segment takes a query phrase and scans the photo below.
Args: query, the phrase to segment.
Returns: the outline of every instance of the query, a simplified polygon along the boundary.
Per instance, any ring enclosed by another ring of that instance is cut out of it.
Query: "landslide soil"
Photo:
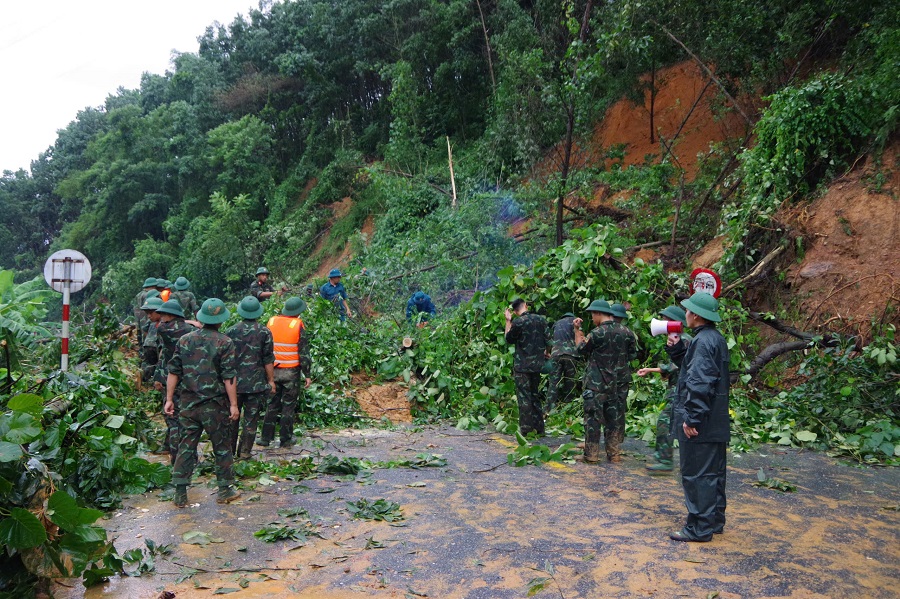
[[[281,460],[317,452],[385,461],[409,458],[423,451],[444,456],[446,467],[381,469],[354,477],[323,476],[302,481],[279,481],[267,486],[245,479],[245,500],[219,507],[205,478],[190,489],[191,508],[178,510],[155,494],[132,497],[105,524],[120,551],[143,545],[144,539],[174,544],[172,555],[157,559],[155,572],[136,578],[119,578],[85,591],[79,581],[67,581],[61,597],[154,599],[167,589],[180,597],[211,597],[218,589],[238,589],[236,597],[314,597],[328,599],[365,597],[524,598],[537,577],[547,579],[537,597],[699,597],[742,598],[896,597],[896,582],[900,576],[900,469],[858,468],[816,453],[767,446],[754,453],[729,455],[728,520],[725,533],[706,545],[671,542],[665,534],[681,525],[685,513],[677,475],[649,476],[644,468],[648,448],[633,439],[626,442],[627,456],[622,465],[552,464],[514,468],[505,465],[512,444],[508,437],[446,428],[357,430],[311,436],[299,448],[267,451],[260,459]],[[263,526],[279,520],[278,508],[305,507],[321,535],[305,542],[264,543],[252,535]],[[398,523],[352,520],[346,501],[388,499],[401,504],[404,520]],[[785,494],[753,486],[759,470],[798,485],[796,493]],[[182,543],[183,534],[199,529],[225,541],[202,546]]]

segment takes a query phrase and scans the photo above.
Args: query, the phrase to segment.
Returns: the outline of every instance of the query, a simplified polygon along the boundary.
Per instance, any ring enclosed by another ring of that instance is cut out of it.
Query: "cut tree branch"
[[[785,245],[779,245],[767,255],[758,263],[754,267],[749,273],[725,287],[722,292],[724,294],[734,289],[739,286],[753,282],[757,279],[764,275],[768,267],[785,249]]]

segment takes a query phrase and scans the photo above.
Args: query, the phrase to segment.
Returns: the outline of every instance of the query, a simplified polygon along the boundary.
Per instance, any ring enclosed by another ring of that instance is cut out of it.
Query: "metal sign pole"
[[[90,262],[84,255],[77,251],[67,249],[56,252],[47,259],[44,266],[44,277],[48,285],[56,291],[63,293],[63,304],[61,338],[61,371],[67,371],[69,359],[70,315],[70,293],[80,291],[90,280],[92,272]]]
[[[70,290],[72,274],[72,259],[67,257],[64,261],[63,292],[62,324],[61,345],[61,371],[68,371],[69,335],[70,303]]]

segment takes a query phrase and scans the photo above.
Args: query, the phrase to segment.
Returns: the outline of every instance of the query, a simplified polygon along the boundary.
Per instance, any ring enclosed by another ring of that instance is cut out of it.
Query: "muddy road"
[[[439,454],[448,461],[446,467],[376,469],[354,477],[325,475],[302,481],[248,479],[242,500],[226,507],[215,504],[215,490],[202,482],[190,488],[191,507],[179,511],[157,493],[133,497],[105,523],[120,551],[143,546],[145,538],[174,547],[170,555],[157,557],[155,571],[138,578],[121,577],[86,591],[77,580],[58,587],[63,597],[153,599],[170,590],[177,597],[302,597],[327,599],[367,597],[504,599],[528,596],[565,598],[634,597],[805,598],[832,597],[897,597],[900,568],[900,470],[849,466],[820,454],[767,445],[754,453],[729,455],[728,518],[725,532],[706,545],[671,542],[666,534],[681,527],[684,511],[678,475],[649,475],[644,468],[648,448],[629,438],[623,464],[549,464],[516,468],[505,465],[511,438],[493,433],[471,433],[444,427],[389,430],[371,429],[319,435],[290,450],[268,450],[261,458],[276,460],[317,453],[382,461],[409,459],[420,453]],[[268,524],[293,521],[278,514],[279,508],[304,507],[321,537],[266,543],[252,534]],[[363,499],[399,502],[404,520],[393,523],[352,519],[347,503]],[[797,492],[787,494],[754,486],[760,466],[768,475],[797,485]],[[205,532],[215,541],[204,545],[184,543],[184,533]]]

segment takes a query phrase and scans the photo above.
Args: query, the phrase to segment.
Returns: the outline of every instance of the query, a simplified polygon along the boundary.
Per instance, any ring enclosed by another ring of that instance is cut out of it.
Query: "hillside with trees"
[[[650,335],[646,325],[661,308],[688,294],[687,276],[696,265],[714,268],[723,280],[724,333],[731,349],[733,450],[765,443],[811,447],[867,464],[900,464],[900,372],[897,360],[900,154],[897,132],[900,97],[900,32],[893,0],[612,2],[531,0],[268,0],[227,24],[212,24],[201,34],[199,52],[176,55],[166,74],[145,74],[138,89],[117,89],[102,105],[81,110],[27,171],[5,172],[0,180],[0,403],[0,519],[0,543],[26,552],[2,558],[42,575],[60,565],[51,558],[69,552],[71,569],[93,583],[117,571],[111,542],[95,534],[94,522],[125,495],[167,485],[170,472],[142,456],[161,441],[152,398],[133,387],[136,364],[128,334],[132,300],[146,277],[188,278],[196,295],[238,302],[263,264],[293,293],[321,285],[328,269],[341,266],[357,317],[341,325],[323,300],[309,301],[314,376],[301,417],[303,427],[350,426],[372,421],[352,396],[372,383],[391,385],[417,422],[450,421],[461,429],[491,428],[512,434],[516,420],[511,350],[503,341],[503,309],[519,295],[552,320],[604,296],[627,304],[644,365],[661,360],[663,341]],[[74,376],[59,373],[55,295],[35,280],[50,252],[75,248],[91,259],[95,277],[75,309]],[[665,391],[663,382],[636,379],[629,397],[628,435],[650,441]],[[58,488],[83,499],[84,506],[63,505],[56,535],[40,534],[27,514]],[[401,312],[412,292],[428,291],[440,314],[425,330],[408,327]],[[549,415],[547,429],[558,435],[583,435],[582,415],[572,406]],[[266,304],[267,317],[281,307],[277,298]],[[397,352],[404,336],[416,350]]]

